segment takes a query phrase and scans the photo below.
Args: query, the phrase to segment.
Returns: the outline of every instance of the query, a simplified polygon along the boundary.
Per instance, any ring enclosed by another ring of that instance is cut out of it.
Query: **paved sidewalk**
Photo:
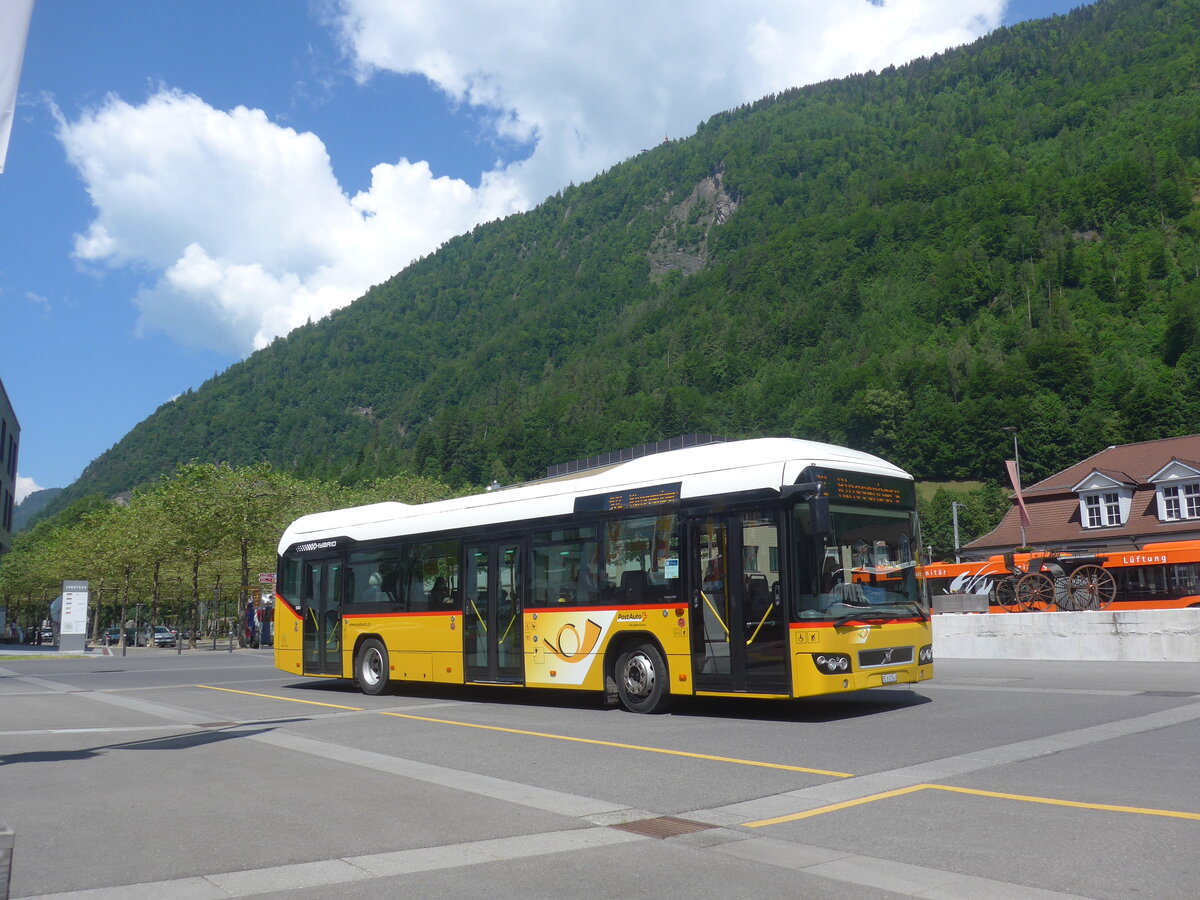
[[[13,657],[22,659],[26,658],[49,657],[77,658],[82,657],[103,656],[106,648],[100,647],[89,647],[86,652],[82,654],[77,651],[61,652],[57,647],[44,645],[14,644],[0,644],[0,658]]]
[[[85,652],[71,651],[61,651],[56,647],[44,645],[12,644],[0,644],[0,658],[87,658],[123,655],[121,646],[89,645]],[[177,647],[138,647],[131,646],[124,648],[127,655],[152,655],[177,654]],[[194,650],[212,652],[214,648],[213,643],[210,639],[198,643],[197,647],[192,648],[185,641],[182,652],[190,652]],[[218,639],[215,649],[217,652],[229,652],[230,645],[227,639]],[[253,648],[241,647],[234,641],[233,651]],[[265,651],[271,647],[263,647]]]

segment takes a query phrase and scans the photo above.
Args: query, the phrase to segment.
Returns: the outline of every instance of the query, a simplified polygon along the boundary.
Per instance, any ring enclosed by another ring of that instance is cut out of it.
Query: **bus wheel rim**
[[[645,654],[640,652],[632,655],[627,662],[624,673],[624,679],[627,692],[634,697],[641,698],[651,694],[655,685],[655,672],[653,664]]]
[[[370,648],[365,655],[361,673],[363,680],[369,684],[373,685],[378,683],[382,676],[383,667],[381,654],[374,648]]]

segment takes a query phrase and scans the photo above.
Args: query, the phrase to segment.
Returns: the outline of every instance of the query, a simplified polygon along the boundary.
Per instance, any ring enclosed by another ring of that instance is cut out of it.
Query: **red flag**
[[[1021,490],[1017,469],[1015,461],[1006,460],[1005,463],[1010,479],[1015,491],[1020,514],[1020,518],[1022,527],[1029,527],[1030,521]]]

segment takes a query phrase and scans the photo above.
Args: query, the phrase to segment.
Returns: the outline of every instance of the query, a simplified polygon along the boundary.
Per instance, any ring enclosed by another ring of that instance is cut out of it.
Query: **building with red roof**
[[[1042,550],[1060,550],[1077,554],[1121,550],[1136,550],[1152,542],[1200,539],[1200,434],[1110,447],[1021,491],[1030,520],[1024,529],[1026,545]],[[994,530],[964,546],[963,554],[976,559],[1021,546],[1020,511],[1014,493],[1012,506]]]

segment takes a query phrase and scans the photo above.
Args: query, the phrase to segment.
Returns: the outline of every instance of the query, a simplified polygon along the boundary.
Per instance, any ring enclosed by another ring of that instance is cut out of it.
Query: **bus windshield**
[[[794,619],[840,621],[929,617],[918,577],[918,537],[915,511],[830,505],[829,534],[814,534],[809,504],[800,504],[794,510],[798,566],[793,615]]]

